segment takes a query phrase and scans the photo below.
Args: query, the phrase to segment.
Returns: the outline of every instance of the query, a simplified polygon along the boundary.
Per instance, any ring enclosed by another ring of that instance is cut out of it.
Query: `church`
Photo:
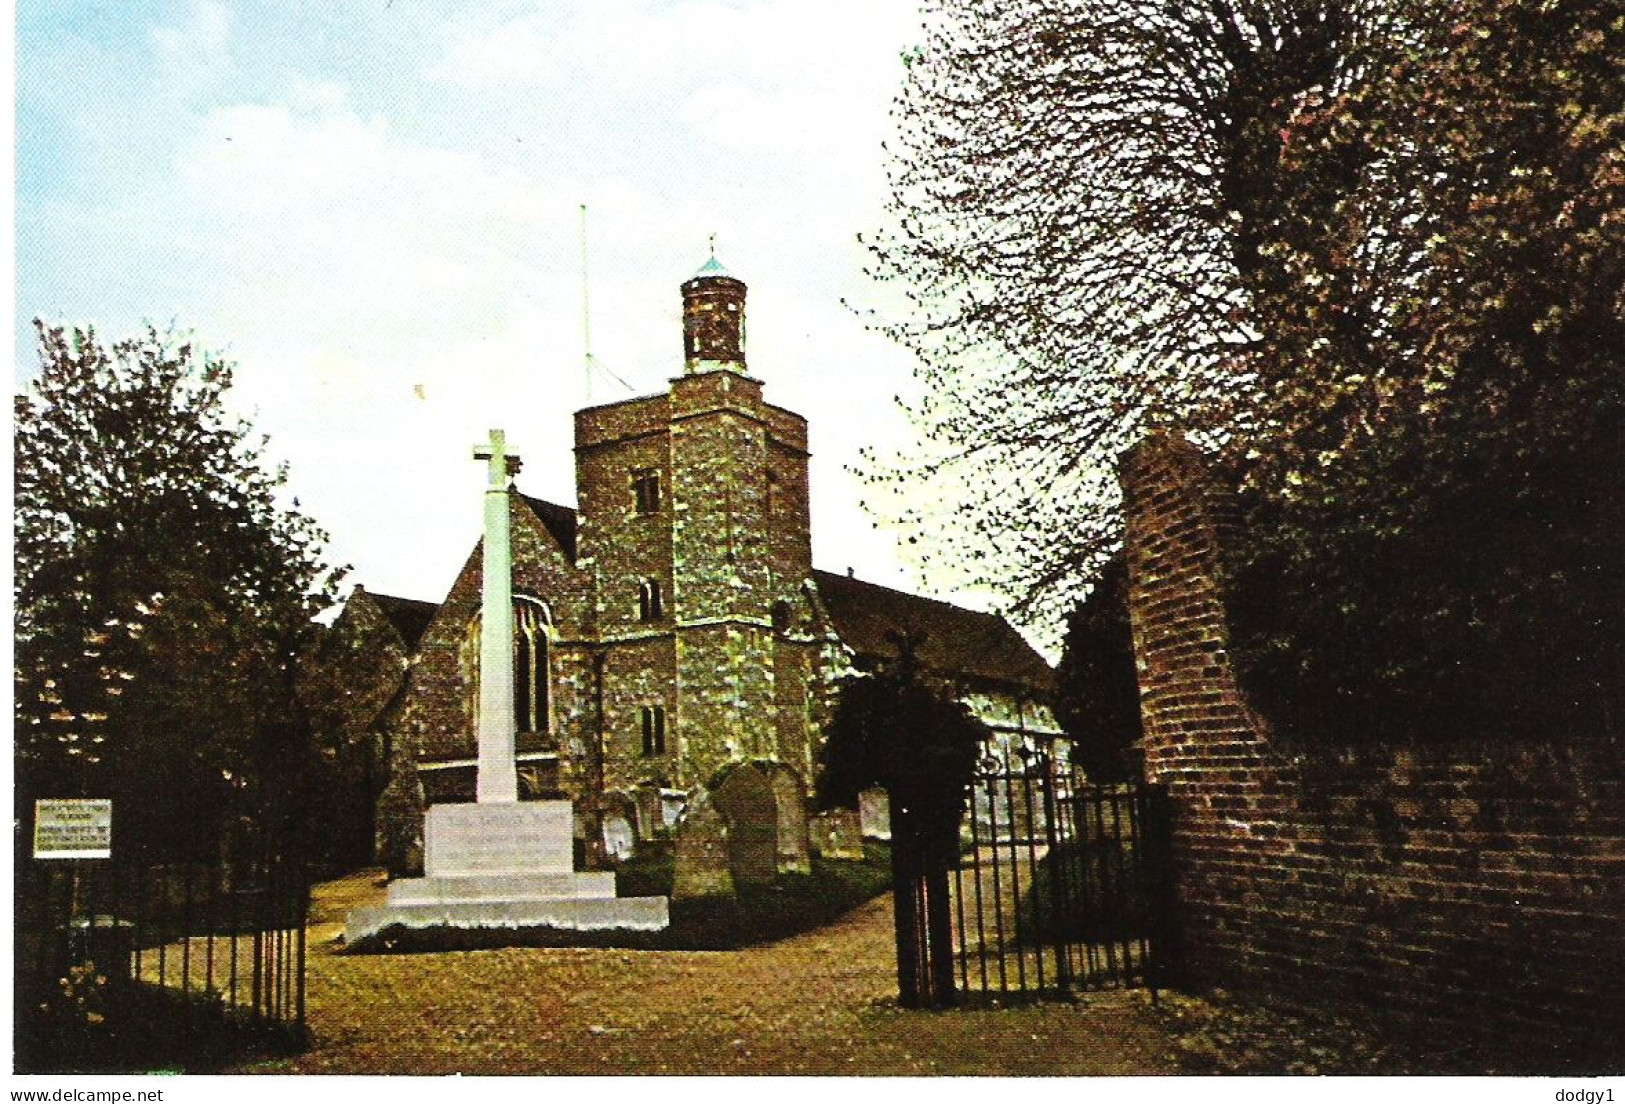
[[[979,713],[1006,746],[1052,746],[1061,735],[1049,707],[1054,671],[1004,619],[813,568],[809,525],[808,424],[801,416],[765,401],[763,381],[748,374],[744,352],[746,287],[712,258],[682,286],[684,371],[664,392],[579,410],[574,416],[577,508],[528,497],[510,483],[516,747],[521,799],[570,798],[585,860],[593,865],[677,824],[687,806],[732,764],[765,763],[809,793],[837,682],[896,656],[898,634],[907,634],[927,675]],[[377,803],[380,853],[409,854],[426,806],[474,800],[483,558],[477,544],[443,600],[434,605],[355,590],[332,632],[380,639],[394,661],[376,665],[361,699],[389,781]]]

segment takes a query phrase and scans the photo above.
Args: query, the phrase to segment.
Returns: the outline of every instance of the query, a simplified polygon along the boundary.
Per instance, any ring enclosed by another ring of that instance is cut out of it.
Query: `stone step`
[[[391,906],[429,904],[469,903],[587,898],[612,898],[616,895],[614,872],[575,872],[569,873],[487,874],[483,875],[445,875],[393,881],[388,887],[387,904]]]
[[[355,909],[348,916],[345,939],[351,945],[394,924],[417,929],[441,927],[478,929],[543,927],[580,931],[660,931],[670,925],[667,897],[625,898],[558,898],[547,900],[500,901],[399,905]]]

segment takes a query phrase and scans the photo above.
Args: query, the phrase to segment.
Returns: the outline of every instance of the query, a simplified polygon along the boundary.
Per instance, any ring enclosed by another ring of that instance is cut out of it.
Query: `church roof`
[[[901,631],[922,638],[917,656],[926,668],[945,675],[1022,685],[1039,693],[1053,690],[1053,669],[1001,616],[964,609],[943,601],[925,598],[835,573],[814,570],[817,588],[841,641],[863,659],[893,658],[899,653],[890,635]],[[573,509],[523,494],[519,496],[557,541],[573,564],[577,553],[577,512]],[[427,611],[411,635],[396,622],[410,645],[415,645],[435,608],[432,604],[373,594],[382,603],[399,603],[409,624],[416,615],[403,607],[424,607]]]
[[[366,595],[371,598],[399,634],[410,651],[415,649],[439,606],[432,602],[409,599],[367,590]]]
[[[895,657],[899,650],[891,635],[900,632],[921,637],[917,657],[927,669],[943,674],[1020,684],[1039,693],[1053,689],[1053,669],[1000,615],[972,611],[835,573],[814,571],[815,583],[841,640],[860,657],[874,659]]]
[[[520,494],[521,498],[560,545],[570,563],[575,563],[577,547],[577,514],[575,510],[526,495]]]

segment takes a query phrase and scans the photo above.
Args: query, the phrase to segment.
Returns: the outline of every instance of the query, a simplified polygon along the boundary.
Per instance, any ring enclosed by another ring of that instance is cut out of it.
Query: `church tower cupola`
[[[746,285],[728,273],[713,254],[704,265],[682,286],[686,375],[726,369],[743,375],[745,371],[744,350],[744,316]]]

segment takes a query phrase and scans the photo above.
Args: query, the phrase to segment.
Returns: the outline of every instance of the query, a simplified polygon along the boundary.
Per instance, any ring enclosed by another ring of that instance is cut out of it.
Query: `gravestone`
[[[634,849],[636,838],[633,826],[626,817],[618,814],[611,814],[603,820],[603,836],[605,852],[617,862],[631,856]]]
[[[811,851],[808,818],[803,785],[794,772],[786,766],[774,764],[760,767],[768,772],[777,814],[777,873],[811,873]]]
[[[863,859],[862,832],[857,810],[835,809],[812,817],[809,822],[809,830],[813,852],[824,859],[841,860]]]
[[[667,827],[664,820],[659,786],[652,782],[646,782],[639,785],[635,791],[632,803],[638,835],[642,838],[648,838],[661,832]]]
[[[754,763],[741,763],[726,769],[712,785],[712,801],[726,823],[729,868],[737,884],[770,884],[775,880],[779,867],[779,809],[770,773]]]
[[[638,804],[633,796],[619,791],[612,791],[605,794],[600,804],[600,835],[605,854],[616,861],[629,857],[633,852],[639,839],[644,835],[639,824],[639,813]]]
[[[688,807],[689,797],[688,791],[662,788],[660,792],[660,808],[663,826],[668,829],[674,829],[682,818]]]
[[[728,827],[704,791],[699,791],[676,829],[674,869],[673,899],[735,895],[735,883],[730,869],[728,846]]]
[[[889,804],[889,796],[885,790],[878,787],[863,791],[859,795],[859,813],[862,837],[866,839],[891,840]]]

